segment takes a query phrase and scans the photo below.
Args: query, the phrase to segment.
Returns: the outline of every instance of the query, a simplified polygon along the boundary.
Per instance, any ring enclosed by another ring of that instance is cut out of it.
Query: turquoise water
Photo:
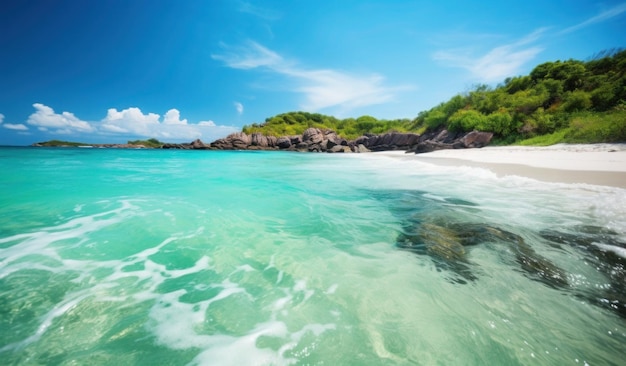
[[[518,177],[498,177],[483,169],[433,166],[412,160],[369,154],[304,154],[277,152],[242,152],[13,148],[0,148],[0,361],[7,365],[144,365],[440,365],[621,364],[626,347],[626,329],[624,276],[626,231],[626,190],[607,187],[543,183]]]

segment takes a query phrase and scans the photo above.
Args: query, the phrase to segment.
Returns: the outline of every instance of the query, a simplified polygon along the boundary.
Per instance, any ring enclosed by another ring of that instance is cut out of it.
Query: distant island
[[[70,147],[93,148],[161,148],[164,144],[164,143],[154,138],[146,140],[139,140],[129,141],[125,144],[121,144],[109,143],[99,144],[76,142],[57,140],[53,140],[42,142],[35,143],[30,146],[39,147]]]
[[[549,62],[538,65],[528,75],[509,78],[494,88],[484,85],[477,85],[470,91],[459,94],[427,111],[421,111],[415,119],[380,120],[370,116],[342,119],[317,113],[289,112],[270,117],[263,122],[244,126],[241,131],[207,144],[199,140],[184,144],[165,143],[155,139],[129,141],[125,144],[88,144],[55,140],[33,144],[33,146],[56,147],[220,149],[281,149],[303,151],[354,152],[389,150],[423,151],[446,148],[479,147],[489,143],[499,145],[531,145],[542,146],[560,143],[585,143],[626,142],[626,50],[616,49],[601,52],[587,61],[572,60]],[[483,133],[479,139],[470,143],[462,140],[466,136],[477,136],[478,132]]]

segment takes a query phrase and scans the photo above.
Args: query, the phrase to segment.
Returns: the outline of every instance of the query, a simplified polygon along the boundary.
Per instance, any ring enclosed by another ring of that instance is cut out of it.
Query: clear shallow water
[[[404,365],[479,364],[621,364],[626,343],[626,319],[620,312],[624,296],[623,269],[626,234],[626,191],[604,187],[550,184],[514,177],[498,178],[485,170],[434,166],[408,160],[371,155],[344,155],[235,152],[0,148],[0,358],[3,364],[193,364],[205,365],[284,364]],[[421,242],[450,242],[450,238],[472,242],[459,260],[451,259]],[[558,281],[532,264],[540,263],[555,269],[564,277]],[[405,246],[399,238],[410,237],[415,247]],[[479,232],[490,234],[473,240]]]

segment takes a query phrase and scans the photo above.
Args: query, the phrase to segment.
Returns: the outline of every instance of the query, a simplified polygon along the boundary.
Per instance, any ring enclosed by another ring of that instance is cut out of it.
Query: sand
[[[525,147],[519,146],[487,147],[479,149],[467,149],[443,150],[421,154],[407,154],[398,151],[376,153],[381,154],[418,160],[428,163],[452,166],[468,166],[488,169],[500,176],[513,175],[526,177],[542,181],[568,183],[579,183],[626,188],[626,144],[558,144],[547,147]]]

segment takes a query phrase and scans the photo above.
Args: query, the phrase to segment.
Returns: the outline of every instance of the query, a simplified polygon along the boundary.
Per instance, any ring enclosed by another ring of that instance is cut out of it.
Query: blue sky
[[[160,0],[54,1],[31,1],[9,0],[0,2],[0,145],[25,145],[51,139],[91,142],[125,142],[131,139],[155,137],[163,141],[191,141],[196,138],[209,142],[276,114],[299,110],[334,115],[341,118],[369,115],[379,118],[413,118],[420,113],[479,83],[495,85],[511,76],[524,75],[541,62],[570,59],[586,60],[601,50],[626,47],[626,1],[539,0],[462,2],[454,0],[422,1],[241,0],[171,1]]]

